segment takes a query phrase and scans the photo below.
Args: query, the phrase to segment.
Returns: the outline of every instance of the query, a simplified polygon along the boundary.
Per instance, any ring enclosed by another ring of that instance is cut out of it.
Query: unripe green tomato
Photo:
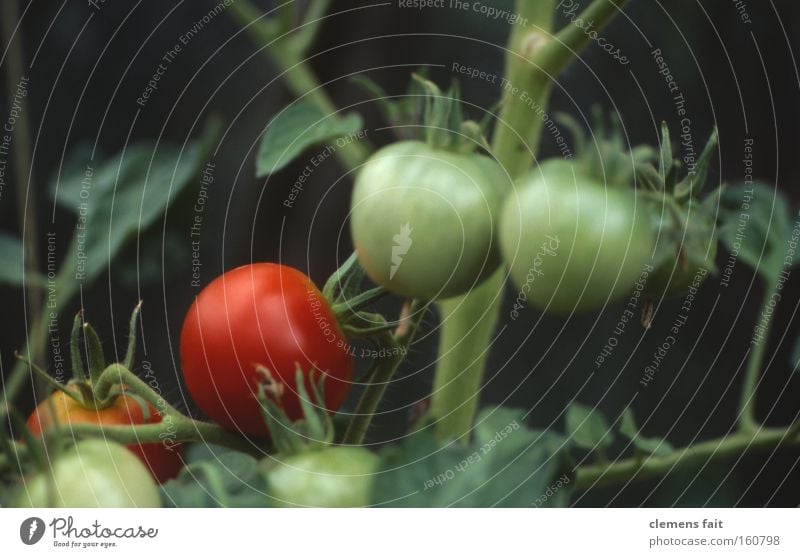
[[[377,469],[378,457],[367,449],[356,447],[335,447],[326,449],[297,454],[287,457],[276,464],[269,460],[265,460],[265,464],[269,495],[274,498],[273,504],[280,507],[362,507],[370,504],[373,475]]]
[[[94,439],[79,442],[54,457],[49,471],[39,472],[26,479],[17,497],[15,506],[22,507],[94,508],[151,507],[161,507],[159,490],[151,474],[139,458],[123,446],[115,443]]]
[[[351,231],[359,261],[373,281],[391,291],[404,296],[429,300],[446,298],[466,293],[480,283],[497,269],[501,261],[495,233],[497,219],[505,195],[511,188],[510,179],[501,166],[491,158],[477,154],[463,154],[434,149],[421,141],[403,141],[378,150],[361,168],[356,179],[352,200]]]
[[[501,216],[500,243],[504,259],[510,270],[512,281],[518,290],[518,297],[538,308],[557,313],[596,309],[631,292],[633,285],[651,259],[655,236],[649,213],[643,203],[639,202],[633,189],[608,187],[584,174],[579,165],[559,159],[544,162],[520,181],[516,193],[509,194]]]

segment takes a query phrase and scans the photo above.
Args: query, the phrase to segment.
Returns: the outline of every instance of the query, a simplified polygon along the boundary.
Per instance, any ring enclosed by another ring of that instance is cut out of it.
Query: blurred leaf
[[[566,430],[571,442],[578,447],[589,450],[593,450],[599,447],[608,447],[613,443],[614,437],[604,416],[597,410],[575,402],[568,409],[566,415]]]
[[[774,280],[777,274],[784,269],[784,259],[788,242],[792,240],[792,219],[787,201],[776,188],[761,183],[739,184],[726,188],[721,195],[721,217],[720,238],[731,253],[738,252],[739,258],[758,272],[768,280]],[[794,264],[800,262],[800,258],[795,258]]]
[[[200,172],[219,133],[220,123],[212,118],[206,126],[201,136],[184,147],[167,143],[136,143],[94,169],[86,161],[71,160],[64,166],[69,170],[53,181],[51,188],[58,204],[79,215],[70,255],[64,261],[74,269],[67,275],[73,275],[82,267],[84,281],[89,282],[107,268],[126,242],[145,230],[164,215],[170,203]],[[81,148],[74,157],[86,157],[86,151]]]
[[[258,460],[246,454],[225,449],[208,447],[208,451],[188,450],[187,455],[189,462],[176,479],[170,480],[162,486],[162,499],[165,506],[176,507],[265,507],[270,505],[268,499],[264,494],[264,481],[259,469]]]
[[[488,408],[478,417],[473,440],[467,445],[455,443],[440,448],[431,427],[413,434],[401,444],[387,448],[382,455],[380,470],[375,476],[373,505],[396,507],[529,507],[540,499],[546,499],[540,506],[568,501],[570,483],[562,481],[560,490],[553,487],[561,474],[563,439],[554,433],[529,430],[523,425],[523,412],[501,408]],[[549,487],[550,495],[543,498]]]
[[[674,449],[670,443],[663,439],[657,438],[647,438],[642,436],[636,424],[633,412],[630,408],[626,408],[621,418],[618,428],[619,433],[625,437],[631,440],[635,448],[644,453],[659,456],[664,456],[670,454]]]
[[[24,279],[23,256],[23,245],[20,238],[3,233],[0,233],[0,261],[2,261],[2,265],[0,265],[0,284],[4,283],[16,286],[22,286]]]
[[[300,101],[289,107],[274,118],[269,124],[262,138],[256,160],[256,177],[265,177],[285,167],[308,147],[361,131],[364,125],[361,116],[354,112],[339,117],[326,114],[317,107],[309,102]]]
[[[15,236],[0,232],[0,263],[0,285],[5,284],[13,286],[23,286],[26,282],[31,283],[35,283],[42,286],[46,285],[46,280],[43,276],[30,274],[24,270],[23,253],[23,245],[21,239]]]

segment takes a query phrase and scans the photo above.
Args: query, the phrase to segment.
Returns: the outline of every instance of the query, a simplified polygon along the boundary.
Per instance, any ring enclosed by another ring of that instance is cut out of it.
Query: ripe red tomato
[[[306,275],[288,266],[270,263],[257,263],[236,268],[218,277],[202,290],[187,313],[181,334],[180,349],[182,368],[187,388],[200,409],[221,425],[252,435],[268,434],[255,393],[261,376],[255,367],[262,366],[270,371],[275,379],[284,383],[283,408],[293,421],[303,416],[296,390],[296,370],[298,365],[306,375],[306,388],[311,392],[310,370],[316,370],[315,381],[325,375],[324,394],[326,409],[333,411],[341,406],[349,390],[353,364],[344,336],[324,296]]]
[[[27,426],[34,435],[39,436],[43,430],[55,425],[82,424],[111,425],[135,425],[145,423],[145,417],[139,404],[132,398],[124,394],[118,396],[110,406],[100,409],[86,408],[63,392],[57,391],[35,409],[27,421]],[[127,445],[128,449],[139,457],[159,483],[175,477],[183,466],[180,446],[163,442],[155,443]],[[147,423],[158,423],[163,419],[152,406]]]

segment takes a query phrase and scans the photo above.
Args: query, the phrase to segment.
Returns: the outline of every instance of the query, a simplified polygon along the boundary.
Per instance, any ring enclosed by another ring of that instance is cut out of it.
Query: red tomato
[[[271,263],[259,263],[239,267],[218,277],[202,290],[189,310],[183,325],[180,344],[182,368],[187,388],[200,409],[223,426],[252,435],[268,434],[255,393],[261,376],[256,368],[263,365],[285,386],[281,402],[288,416],[294,420],[302,417],[295,381],[297,365],[305,373],[307,390],[311,393],[310,370],[316,370],[315,381],[325,376],[324,389],[325,407],[331,411],[338,409],[344,401],[350,386],[353,363],[343,334],[324,296],[306,275],[290,267]]]
[[[117,397],[111,406],[100,409],[91,409],[85,407],[61,391],[57,391],[36,408],[27,421],[27,426],[34,435],[39,436],[43,430],[55,425],[82,424],[111,425],[132,425],[161,422],[162,418],[152,406],[147,422],[140,406],[134,399],[124,394]],[[180,446],[166,442],[127,445],[128,449],[140,458],[156,480],[161,483],[176,476],[183,465]]]

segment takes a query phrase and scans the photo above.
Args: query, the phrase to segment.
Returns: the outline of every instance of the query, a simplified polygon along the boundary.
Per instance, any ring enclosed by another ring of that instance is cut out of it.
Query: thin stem
[[[426,308],[420,308],[418,303],[404,305],[404,316],[400,320],[400,324],[394,334],[387,331],[376,338],[381,347],[386,348],[388,356],[376,359],[370,377],[370,382],[360,397],[359,402],[343,438],[343,444],[361,444],[389,384],[397,369],[405,358],[408,347],[426,312]]]
[[[330,0],[315,0],[310,2],[306,12],[303,17],[303,23],[292,38],[296,46],[297,51],[305,55],[313,44],[323,17],[328,12],[330,5]]]
[[[194,420],[184,416],[161,420],[162,422],[136,425],[118,425],[70,424],[48,430],[48,435],[67,435],[77,437],[103,437],[121,444],[147,444],[165,442],[168,438],[171,444],[187,442],[201,442],[225,447],[249,453],[254,450],[254,445],[246,439],[215,424]]]
[[[590,32],[600,33],[621,10],[628,0],[595,0],[560,31],[555,35],[555,39],[544,46],[534,59],[548,73],[554,74],[560,71],[571,61],[576,57],[576,53],[588,44],[591,39]]]
[[[25,271],[30,280],[26,280],[24,285],[27,314],[27,322],[31,324],[28,333],[28,356],[31,361],[36,361],[45,345],[45,334],[47,330],[47,323],[41,297],[40,287],[34,278],[38,276],[38,249],[36,243],[37,220],[35,188],[32,183],[30,147],[30,136],[26,117],[18,119],[15,128],[14,154],[16,195],[18,207],[25,260]],[[7,0],[0,5],[0,25],[4,42],[9,46],[6,58],[6,75],[8,99],[14,98],[17,93],[17,84],[24,78],[21,28],[17,26],[18,19],[17,0]],[[25,362],[17,361],[4,383],[3,396],[6,401],[14,400],[27,379],[31,379],[29,367]],[[25,182],[25,171],[31,179],[31,187]]]
[[[32,182],[32,173],[30,149],[30,135],[27,123],[28,119],[24,114],[14,125],[14,143],[13,148],[15,167],[14,171],[17,202],[17,214],[21,220],[20,225],[24,245],[25,269],[28,278],[25,282],[25,287],[29,320],[34,320],[34,316],[40,309],[42,303],[41,288],[36,279],[39,275],[38,252],[36,241],[37,227],[36,198],[36,189]],[[21,25],[18,26],[17,0],[5,0],[0,9],[4,43],[8,45],[8,53],[6,59],[6,85],[8,102],[18,97],[18,85],[27,78],[24,74]],[[24,179],[27,172],[30,183]],[[31,354],[32,359],[36,359],[37,354]]]
[[[616,461],[608,465],[597,464],[579,467],[576,471],[576,489],[584,489],[626,482],[630,480],[643,480],[664,475],[675,469],[684,467],[701,465],[713,460],[717,460],[739,455],[750,451],[769,449],[780,445],[789,446],[800,446],[800,439],[797,435],[796,426],[789,429],[763,429],[753,433],[741,431],[729,436],[704,442],[679,449],[668,455],[661,457],[652,456],[644,459],[637,457]]]
[[[764,353],[768,343],[770,331],[773,319],[773,313],[765,311],[772,298],[778,289],[778,282],[776,278],[767,280],[769,285],[765,290],[762,301],[759,317],[766,320],[762,323],[763,331],[760,339],[755,344],[749,356],[742,387],[739,409],[739,426],[741,430],[748,431],[758,430],[759,425],[756,419],[755,409],[758,383],[764,357]]]
[[[255,42],[266,47],[262,51],[266,57],[278,67],[287,86],[296,98],[313,103],[323,112],[330,115],[334,122],[341,118],[336,107],[312,71],[306,58],[304,48],[313,42],[313,36],[309,37],[306,29],[312,29],[315,33],[320,21],[307,21],[295,30],[276,37],[275,28],[248,0],[237,0],[225,11],[240,23]],[[350,170],[357,168],[369,155],[369,149],[361,142],[352,142],[336,150],[336,155],[345,167]],[[292,32],[302,32],[306,32],[300,45],[292,41]]]
[[[155,408],[162,416],[167,415],[179,418],[186,418],[178,410],[168,403],[165,399],[131,371],[122,365],[116,363],[108,366],[100,376],[94,385],[95,395],[99,402],[106,400],[115,386],[128,386],[133,393],[138,395]]]

